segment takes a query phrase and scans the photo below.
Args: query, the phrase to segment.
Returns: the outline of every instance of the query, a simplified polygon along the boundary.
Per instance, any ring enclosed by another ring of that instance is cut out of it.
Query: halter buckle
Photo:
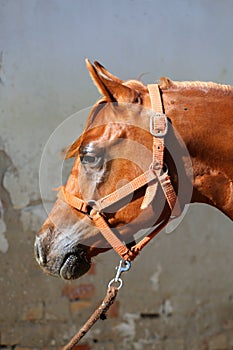
[[[159,137],[157,138],[163,137],[167,134],[168,128],[168,122],[166,114],[162,113],[154,112],[153,111],[150,117],[150,133],[155,137]]]

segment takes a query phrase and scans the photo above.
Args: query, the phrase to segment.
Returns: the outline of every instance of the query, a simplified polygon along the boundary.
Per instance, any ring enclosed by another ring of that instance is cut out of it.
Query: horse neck
[[[233,116],[233,89],[221,89],[221,86],[210,87],[204,82],[202,86],[187,88],[172,88],[162,90],[163,94],[163,99],[166,113],[172,124],[181,136],[187,147],[190,155],[193,169],[193,189],[192,202],[196,202],[207,203],[219,209],[233,220],[233,130],[232,126]]]

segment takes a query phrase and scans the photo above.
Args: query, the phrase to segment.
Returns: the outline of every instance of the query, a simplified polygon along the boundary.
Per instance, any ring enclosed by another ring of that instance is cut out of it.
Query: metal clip
[[[117,270],[115,278],[114,278],[109,282],[108,287],[109,287],[114,283],[119,283],[118,290],[122,287],[123,283],[122,279],[120,277],[122,273],[128,271],[130,269],[131,265],[131,263],[129,261],[121,260],[119,264],[120,265],[116,267],[116,271]]]

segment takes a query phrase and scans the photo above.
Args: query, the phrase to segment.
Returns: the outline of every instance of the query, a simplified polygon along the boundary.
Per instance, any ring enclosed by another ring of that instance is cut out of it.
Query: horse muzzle
[[[43,271],[53,276],[60,277],[66,280],[70,280],[79,278],[83,275],[90,269],[91,265],[91,260],[87,256],[87,248],[79,244],[75,247],[67,247],[65,246],[55,247],[47,240],[47,236],[44,233],[37,236],[35,242],[34,247],[34,251],[36,259]]]

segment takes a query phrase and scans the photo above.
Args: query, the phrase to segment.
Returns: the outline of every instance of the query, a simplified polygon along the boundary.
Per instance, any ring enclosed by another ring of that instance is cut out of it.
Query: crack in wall
[[[13,163],[11,159],[3,148],[2,145],[2,141],[0,138],[0,253],[6,253],[9,248],[9,243],[7,237],[7,231],[15,227],[18,227],[19,219],[19,214],[17,210],[15,210],[12,203],[9,189],[4,186],[4,179],[7,172],[14,167]]]

